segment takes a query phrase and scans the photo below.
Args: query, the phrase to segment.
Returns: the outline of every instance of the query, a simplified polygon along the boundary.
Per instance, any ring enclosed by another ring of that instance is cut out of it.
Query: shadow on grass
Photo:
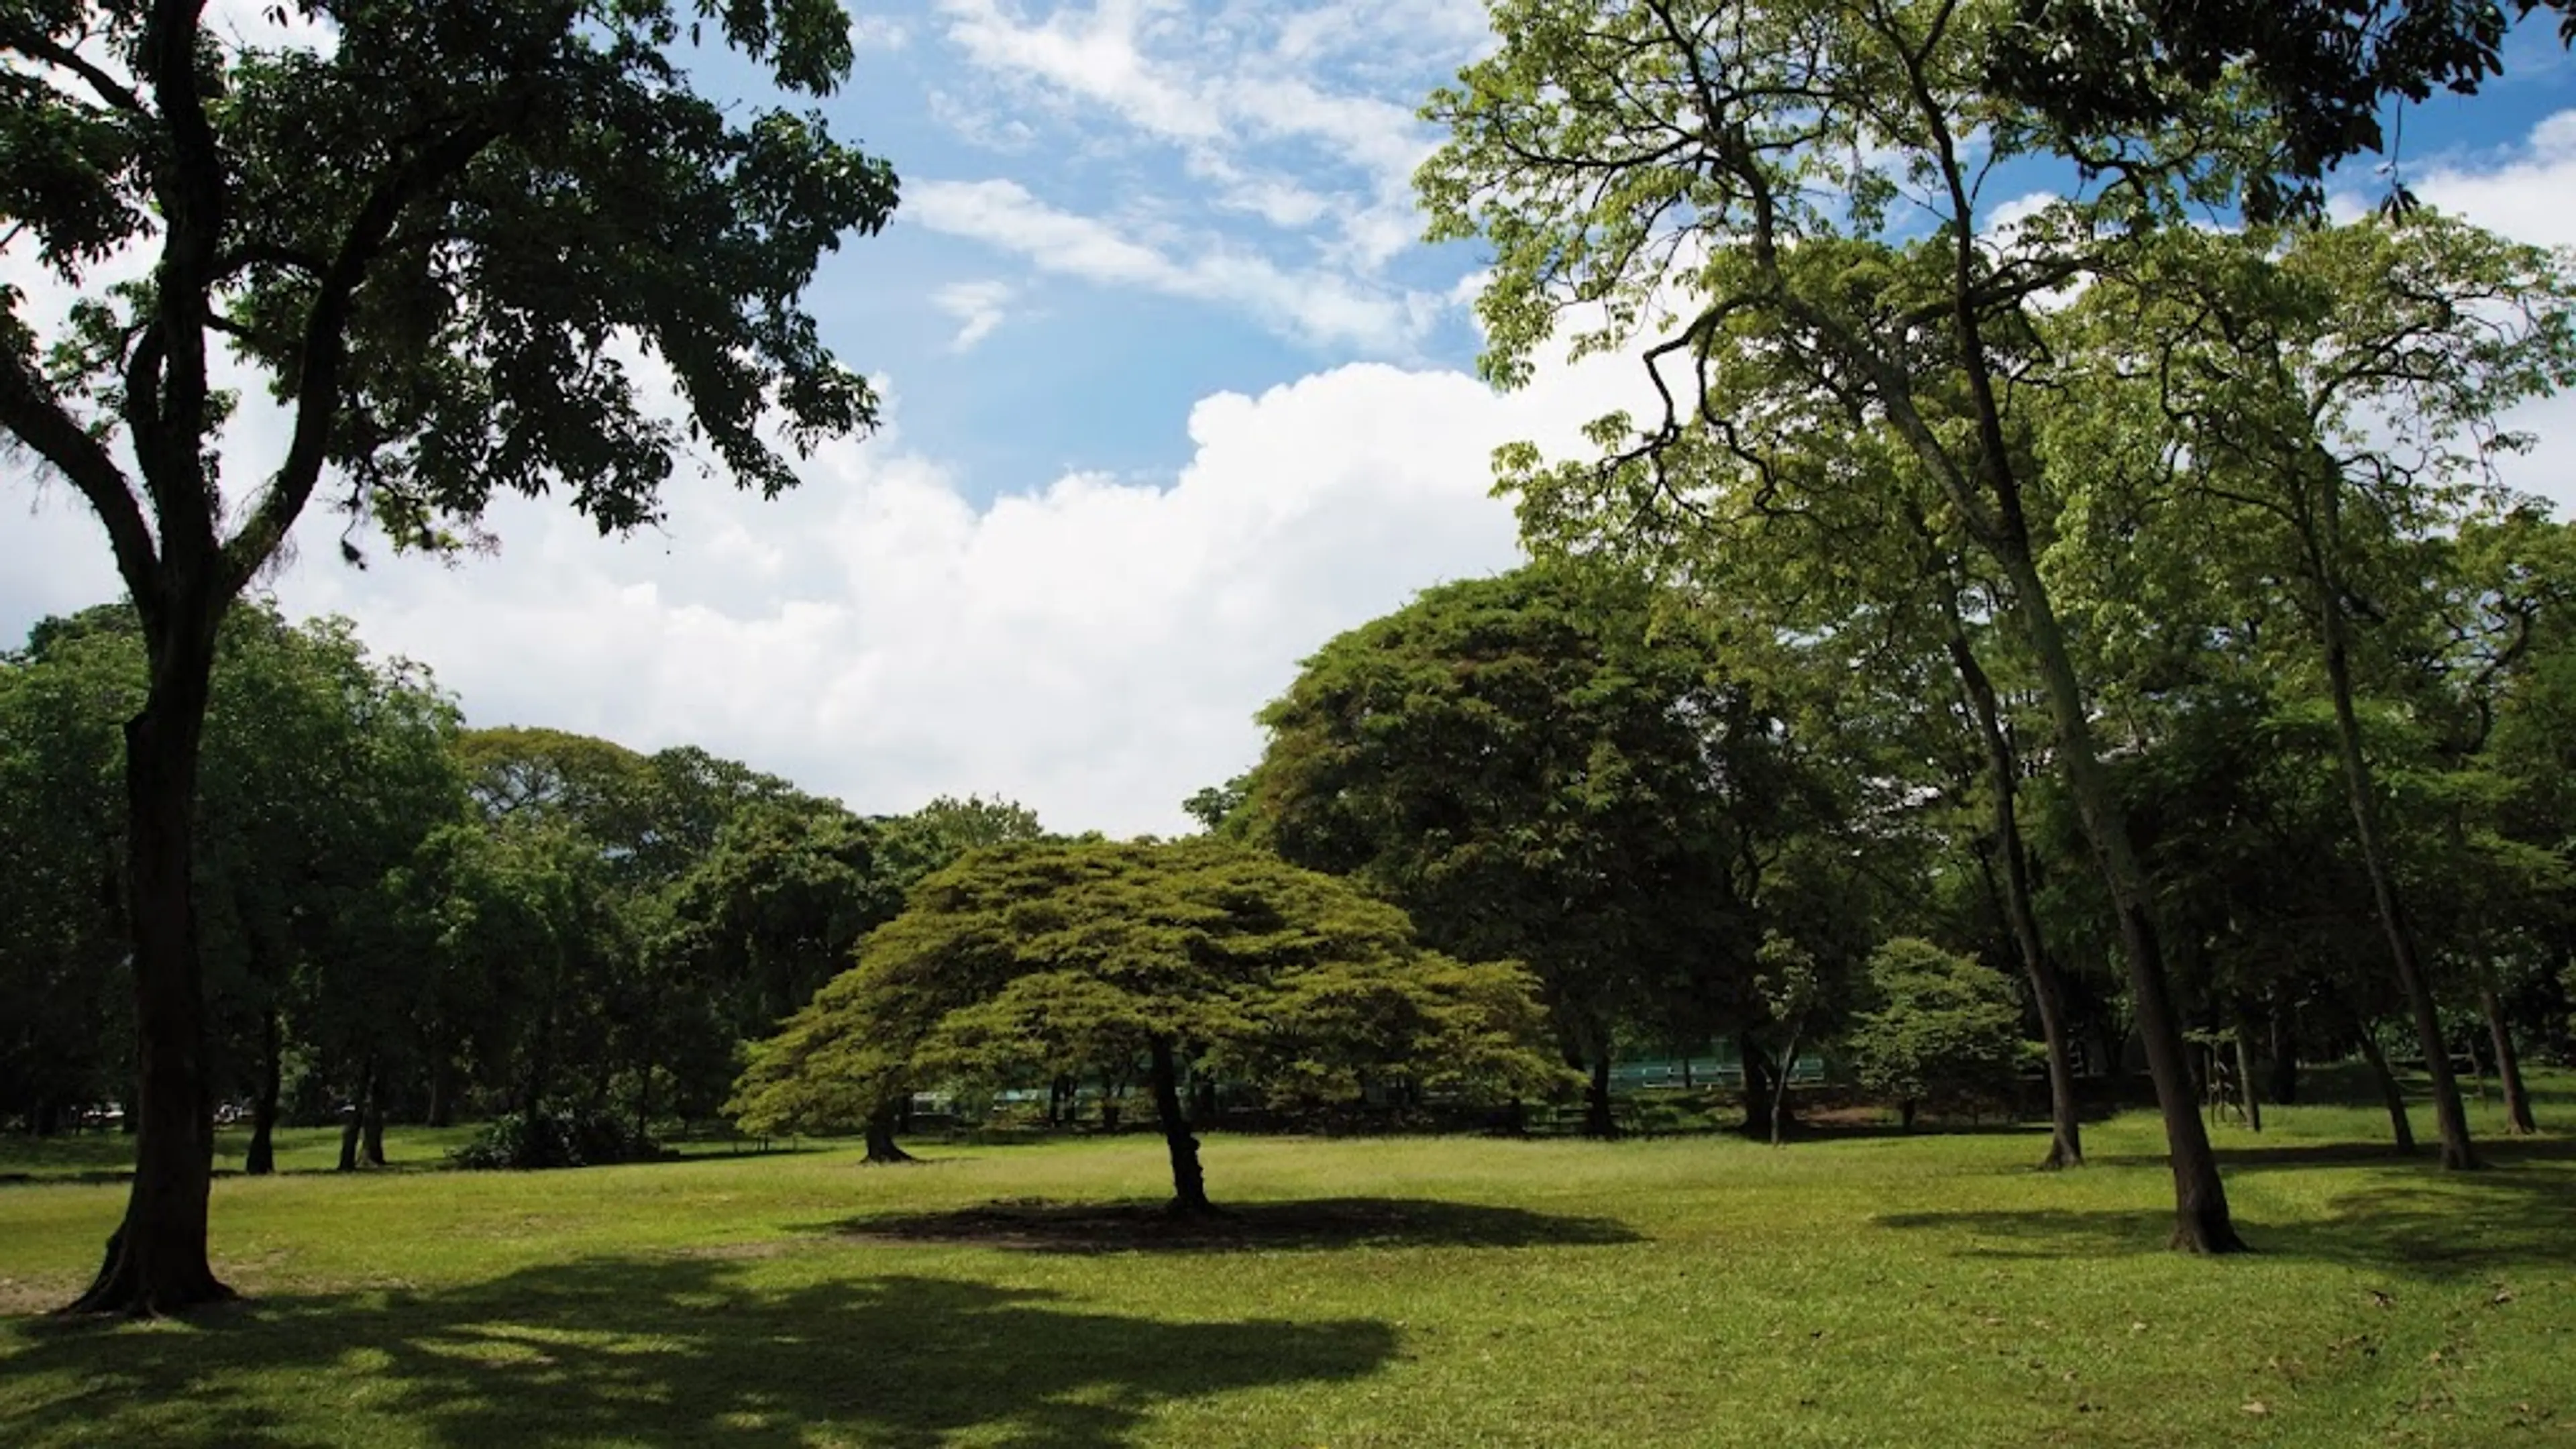
[[[2402,1171],[2418,1168],[2437,1173],[2433,1143],[2426,1141],[2413,1156],[2397,1154],[2387,1142],[2311,1141],[2258,1146],[2222,1146],[2214,1149],[2223,1172],[2252,1172],[2309,1167],[2345,1167],[2379,1165]],[[2576,1163],[2576,1138],[2519,1138],[2494,1136],[2475,1139],[2476,1156],[2488,1167],[2505,1170],[2533,1164]],[[2161,1154],[2120,1154],[2094,1157],[2092,1161],[2105,1166],[2163,1166],[2167,1159]],[[2457,1180],[2476,1181],[2475,1174]]]
[[[2325,1199],[2325,1216],[2284,1223],[2238,1221],[2239,1231],[2258,1254],[2318,1260],[2430,1280],[2468,1278],[2515,1269],[2576,1267],[2576,1175],[2561,1165],[2576,1157],[2565,1143],[2527,1143],[2517,1152],[2493,1153],[2494,1169],[2449,1175],[2423,1160],[2351,1157],[2344,1145],[2273,1149],[2274,1165],[2380,1165],[2348,1190]],[[1967,1237],[1959,1256],[2044,1259],[2090,1257],[2159,1250],[2168,1243],[2174,1222],[2169,1210],[2085,1211],[2032,1209],[1887,1214],[1873,1219],[1875,1225],[1900,1230],[1938,1230]],[[2231,1167],[2246,1166],[2228,1153]]]
[[[107,1442],[211,1446],[370,1440],[377,1434],[444,1445],[599,1443],[803,1445],[818,1441],[928,1447],[971,1429],[981,1443],[1097,1449],[1122,1443],[1158,1403],[1230,1389],[1357,1378],[1386,1364],[1398,1345],[1394,1328],[1378,1321],[1170,1323],[1071,1306],[1049,1292],[927,1277],[893,1276],[784,1288],[761,1287],[749,1266],[700,1260],[603,1258],[534,1269],[454,1292],[273,1298],[211,1313],[193,1323],[136,1329],[50,1322],[23,1328],[23,1348],[7,1361],[13,1376],[66,1375],[66,1392],[13,1420],[9,1442],[22,1446]],[[313,1417],[287,1416],[288,1404],[311,1405]]]
[[[1645,1240],[1624,1223],[1612,1218],[1561,1216],[1508,1207],[1417,1199],[1341,1198],[1228,1205],[1215,1217],[1175,1216],[1160,1202],[1066,1203],[1035,1199],[1004,1200],[952,1211],[858,1217],[805,1230],[867,1239],[980,1245],[1041,1252],[1096,1253],[1127,1251],[1208,1252],[1440,1246],[1498,1248],[1636,1243]]]

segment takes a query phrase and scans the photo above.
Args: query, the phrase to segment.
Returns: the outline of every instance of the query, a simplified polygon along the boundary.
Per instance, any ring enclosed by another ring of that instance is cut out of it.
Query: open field
[[[186,1323],[105,1326],[0,1318],[0,1444],[336,1444],[1075,1445],[2576,1444],[2576,1140],[2505,1144],[2482,1112],[2497,1167],[2466,1178],[2378,1155],[2375,1113],[2316,1106],[2273,1111],[2263,1136],[2219,1128],[2239,1221],[2259,1256],[2202,1262],[2163,1252],[2168,1190],[2152,1118],[2135,1113],[2090,1129],[2095,1167],[2058,1177],[2029,1170],[2046,1139],[2027,1131],[1839,1136],[1776,1150],[1720,1136],[1625,1142],[1211,1137],[1210,1190],[1240,1211],[1211,1236],[1101,1205],[1156,1200],[1168,1186],[1153,1138],[937,1150],[922,1168],[864,1169],[847,1147],[543,1175],[309,1172],[215,1184],[214,1257],[251,1302]],[[72,1294],[123,1198],[116,1184],[73,1180],[0,1186],[0,1312],[23,1316]],[[326,1166],[335,1140],[316,1132],[290,1142],[289,1166]],[[2564,1076],[2542,1079],[2545,1125],[2576,1117]],[[429,1160],[445,1142],[395,1133],[394,1155]],[[37,1171],[12,1144],[0,1173]]]

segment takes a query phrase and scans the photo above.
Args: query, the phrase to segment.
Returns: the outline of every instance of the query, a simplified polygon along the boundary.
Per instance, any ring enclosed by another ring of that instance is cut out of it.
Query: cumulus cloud
[[[493,510],[503,552],[450,567],[400,560],[355,573],[318,548],[274,584],[291,612],[347,612],[375,647],[429,662],[479,723],[530,722],[598,733],[644,749],[690,741],[874,810],[904,810],[938,792],[998,791],[1034,805],[1054,828],[1169,833],[1186,827],[1179,800],[1250,765],[1261,745],[1252,717],[1319,644],[1438,581],[1492,573],[1518,557],[1509,505],[1489,497],[1491,448],[1534,433],[1570,449],[1579,422],[1610,407],[1635,378],[1623,363],[1550,375],[1530,391],[1503,399],[1461,374],[1352,364],[1253,396],[1223,392],[1200,401],[1187,420],[1194,457],[1171,479],[1130,481],[1077,472],[978,509],[962,499],[953,473],[895,441],[834,446],[811,461],[804,488],[768,505],[695,480],[673,492],[668,532],[605,543],[561,507],[511,499]]]

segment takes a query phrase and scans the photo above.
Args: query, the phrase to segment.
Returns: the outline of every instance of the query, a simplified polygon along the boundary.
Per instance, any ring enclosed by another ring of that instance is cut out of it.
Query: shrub
[[[471,1169],[527,1170],[600,1165],[657,1159],[665,1154],[658,1144],[621,1117],[602,1112],[541,1109],[534,1113],[508,1113],[487,1124],[471,1142],[449,1154],[456,1165]]]

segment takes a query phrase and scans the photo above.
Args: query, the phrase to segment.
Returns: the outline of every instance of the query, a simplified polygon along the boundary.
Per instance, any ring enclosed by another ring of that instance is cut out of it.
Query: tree
[[[2357,680],[2368,621],[2405,612],[2395,595],[2434,587],[2419,555],[2424,538],[2458,524],[2495,455],[2520,443],[2497,426],[2506,409],[2576,380],[2576,289],[2562,260],[2424,210],[2390,221],[2221,236],[2180,229],[2080,304],[2068,340],[2084,347],[2096,373],[2125,383],[2125,400],[2093,395],[2064,451],[2074,459],[2124,447],[2162,449],[2195,493],[2189,512],[2227,519],[2214,534],[2205,518],[2183,518],[2181,547],[2203,566],[2213,537],[2255,555],[2230,576],[2290,580],[2324,673],[2347,804],[2375,910],[2432,1078],[2445,1167],[2473,1166],[2467,1121],[2443,1043],[2433,985],[2401,881],[2381,770],[2364,743]]]
[[[1761,972],[1756,981],[1772,1022],[1782,1039],[1776,1059],[1778,1066],[1769,1116],[1770,1143],[1776,1147],[1785,1143],[1787,1120],[1786,1099],[1800,1041],[1812,1016],[1823,1003],[1826,985],[1812,956],[1789,939],[1773,934],[1766,936],[1756,955]]]
[[[2025,1053],[2019,1033],[2020,1011],[2009,978],[1991,968],[1918,939],[1900,938],[1885,943],[1871,958],[1867,975],[1878,1006],[1861,1015],[1844,1040],[1865,1089],[1898,1102],[1905,1128],[1912,1130],[1919,1103],[1954,1098],[2009,1096]]]
[[[1779,486],[1778,460],[1849,448],[1901,454],[1975,553],[1995,570],[2056,730],[2052,755],[2106,885],[2167,1133],[2176,1192],[2176,1245],[2214,1253],[2240,1248],[2198,1107],[2136,847],[2106,768],[2089,694],[2047,578],[2048,478],[2033,467],[2022,406],[2045,393],[2049,355],[2034,338],[2034,301],[2098,271],[2139,233],[2187,220],[2187,203],[2234,176],[2257,117],[2186,105],[2174,128],[2066,138],[1986,88],[1984,61],[2007,15],[2001,0],[1906,0],[1855,8],[1828,0],[1497,0],[1500,48],[1434,96],[1426,113],[1451,135],[1416,178],[1438,237],[1490,241],[1497,268],[1478,306],[1489,340],[1481,367],[1497,383],[1520,383],[1566,316],[1581,308],[1577,355],[1643,340],[1660,413],[1598,419],[1589,436],[1606,456],[1552,466],[1526,445],[1499,454],[1501,483],[1544,511],[1588,513],[1613,531],[1642,506],[1721,495],[1754,517]],[[1980,208],[1997,167],[2080,149],[2098,184],[1999,235]]]
[[[2468,95],[2503,71],[2502,43],[2513,15],[2556,10],[2562,39],[2576,43],[2576,0],[2157,0],[2115,4],[2102,0],[2018,0],[2015,20],[1994,50],[1991,77],[1998,87],[2072,132],[2157,128],[2172,122],[2189,95],[2249,84],[2281,130],[2280,178],[2258,172],[2247,199],[2259,218],[2270,218],[2286,208],[2322,209],[2324,175],[2334,164],[2357,154],[2389,150],[2380,117],[2392,98],[2421,103],[2437,88]],[[2407,205],[2401,185],[2396,210]]]
[[[1461,957],[1521,960],[1538,976],[1566,1054],[1592,1072],[1586,1131],[1612,1136],[1609,1067],[1622,1028],[1744,1023],[1758,1011],[1751,992],[1755,899],[1806,787],[1764,702],[1683,624],[1658,620],[1655,594],[1637,579],[1541,567],[1427,591],[1405,608],[1329,641],[1261,718],[1272,734],[1243,806],[1249,836],[1300,866],[1353,876],[1409,913],[1435,947]]]
[[[1206,1075],[1248,1085],[1285,1104],[1352,1099],[1373,1082],[1400,1082],[1474,1098],[1548,1092],[1564,1078],[1537,1047],[1543,1020],[1529,976],[1514,964],[1465,964],[1420,947],[1404,914],[1348,884],[1241,847],[1197,839],[1173,844],[1082,842],[1015,843],[976,851],[920,884],[905,912],[861,943],[858,965],[833,981],[774,1038],[756,1047],[735,1101],[745,1123],[762,1129],[865,1120],[892,1093],[944,1078],[998,1081],[1143,1061],[1172,1166],[1176,1213],[1211,1211],[1183,1091],[1185,1078]]]
[[[834,0],[444,0],[438,4],[305,0],[274,6],[330,27],[327,49],[234,45],[188,0],[63,0],[0,7],[0,133],[9,156],[0,219],[75,287],[114,256],[149,255],[147,279],[89,292],[59,335],[40,338],[11,294],[0,314],[0,428],[95,510],[142,623],[150,674],[144,704],[127,725],[129,881],[141,1074],[139,1155],[127,1211],[78,1310],[164,1314],[228,1296],[205,1254],[211,1113],[191,869],[192,805],[217,629],[228,605],[270,561],[327,477],[340,503],[405,547],[452,547],[495,491],[562,489],[606,531],[648,523],[683,438],[703,443],[742,485],[775,495],[795,479],[760,427],[777,418],[794,446],[872,424],[876,401],[863,378],[832,360],[796,299],[825,249],[885,223],[896,198],[891,169],[832,140],[818,118],[781,109],[730,110],[691,91],[676,59],[705,19],[789,91],[827,92],[852,65],[848,16]],[[213,380],[217,339],[268,382],[291,419],[290,443],[256,487],[226,493],[214,442],[229,401]],[[632,346],[654,355],[675,376],[687,423],[652,416],[619,353]]]

